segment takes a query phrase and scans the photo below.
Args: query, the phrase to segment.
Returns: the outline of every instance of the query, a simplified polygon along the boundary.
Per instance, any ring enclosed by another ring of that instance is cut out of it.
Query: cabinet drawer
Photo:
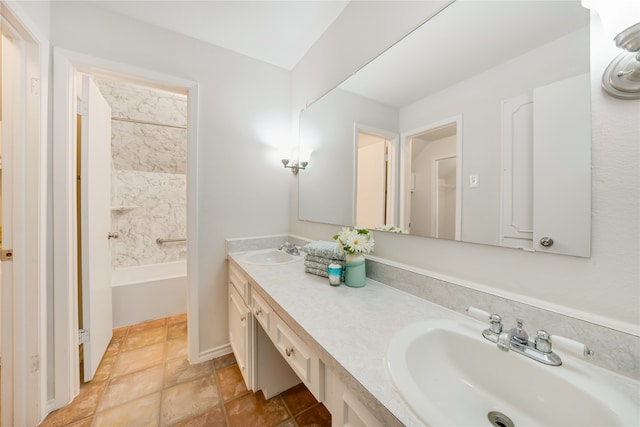
[[[251,304],[254,316],[257,320],[262,326],[266,333],[270,336],[272,336],[272,332],[271,328],[272,324],[272,311],[270,306],[265,302],[261,296],[254,292],[252,292],[252,304]]]
[[[294,371],[316,398],[321,400],[322,386],[320,383],[320,366],[319,359],[281,319],[274,314],[273,317],[275,322],[274,341],[277,348]]]
[[[250,290],[249,282],[245,276],[238,269],[238,268],[231,264],[229,264],[229,281],[233,286],[246,304],[249,304],[249,298]]]

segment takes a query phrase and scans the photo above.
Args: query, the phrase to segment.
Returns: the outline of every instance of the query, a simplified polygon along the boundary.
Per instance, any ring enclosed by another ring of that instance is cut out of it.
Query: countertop
[[[328,368],[347,371],[341,379],[353,385],[353,379],[361,386],[358,396],[384,425],[426,426],[405,403],[396,391],[387,370],[385,357],[391,337],[401,328],[417,321],[444,319],[458,320],[464,318],[477,324],[479,334],[487,327],[484,323],[368,278],[365,286],[361,288],[351,288],[342,284],[336,287],[329,285],[328,279],[304,272],[303,254],[297,262],[275,265],[258,265],[247,262],[243,258],[247,252],[228,253],[229,260],[244,270],[250,281],[267,300],[275,311],[309,344],[309,340]],[[611,372],[619,386],[637,397],[638,391],[636,382]]]
[[[363,288],[351,288],[342,284],[336,287],[328,285],[329,279],[303,272],[303,254],[299,261],[287,264],[273,265],[256,265],[243,260],[244,252],[229,254],[229,259],[240,267],[250,277],[252,285],[257,285],[278,307],[274,307],[279,316],[286,314],[301,328],[329,355],[357,381],[404,426],[424,426],[395,391],[385,365],[385,356],[389,340],[399,328],[414,322],[429,319],[460,318],[460,314],[370,279]],[[331,367],[331,362],[322,357],[324,363]],[[478,322],[479,334],[484,327]]]

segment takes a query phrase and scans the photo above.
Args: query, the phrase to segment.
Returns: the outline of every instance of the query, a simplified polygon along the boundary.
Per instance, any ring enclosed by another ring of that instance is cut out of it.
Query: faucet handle
[[[501,315],[495,314],[491,314],[489,317],[490,325],[490,329],[493,333],[497,334],[501,333],[503,328]]]
[[[582,356],[592,356],[594,353],[588,346],[583,343],[561,336],[556,335],[552,335],[551,340],[559,350],[571,353]]]
[[[543,353],[551,353],[552,349],[552,344],[550,340],[550,336],[548,332],[544,330],[538,330],[537,335],[535,339],[535,349]]]

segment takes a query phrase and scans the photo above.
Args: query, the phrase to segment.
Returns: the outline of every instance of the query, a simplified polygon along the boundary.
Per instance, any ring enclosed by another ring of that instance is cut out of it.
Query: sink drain
[[[511,419],[505,415],[496,411],[492,411],[488,413],[488,418],[492,425],[496,427],[514,427],[515,425]]]

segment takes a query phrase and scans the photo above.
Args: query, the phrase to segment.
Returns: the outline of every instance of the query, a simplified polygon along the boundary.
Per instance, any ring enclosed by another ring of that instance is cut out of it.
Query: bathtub
[[[113,323],[114,328],[130,325],[158,318],[184,313],[187,309],[187,285],[186,260],[173,262],[120,268],[112,271]]]

